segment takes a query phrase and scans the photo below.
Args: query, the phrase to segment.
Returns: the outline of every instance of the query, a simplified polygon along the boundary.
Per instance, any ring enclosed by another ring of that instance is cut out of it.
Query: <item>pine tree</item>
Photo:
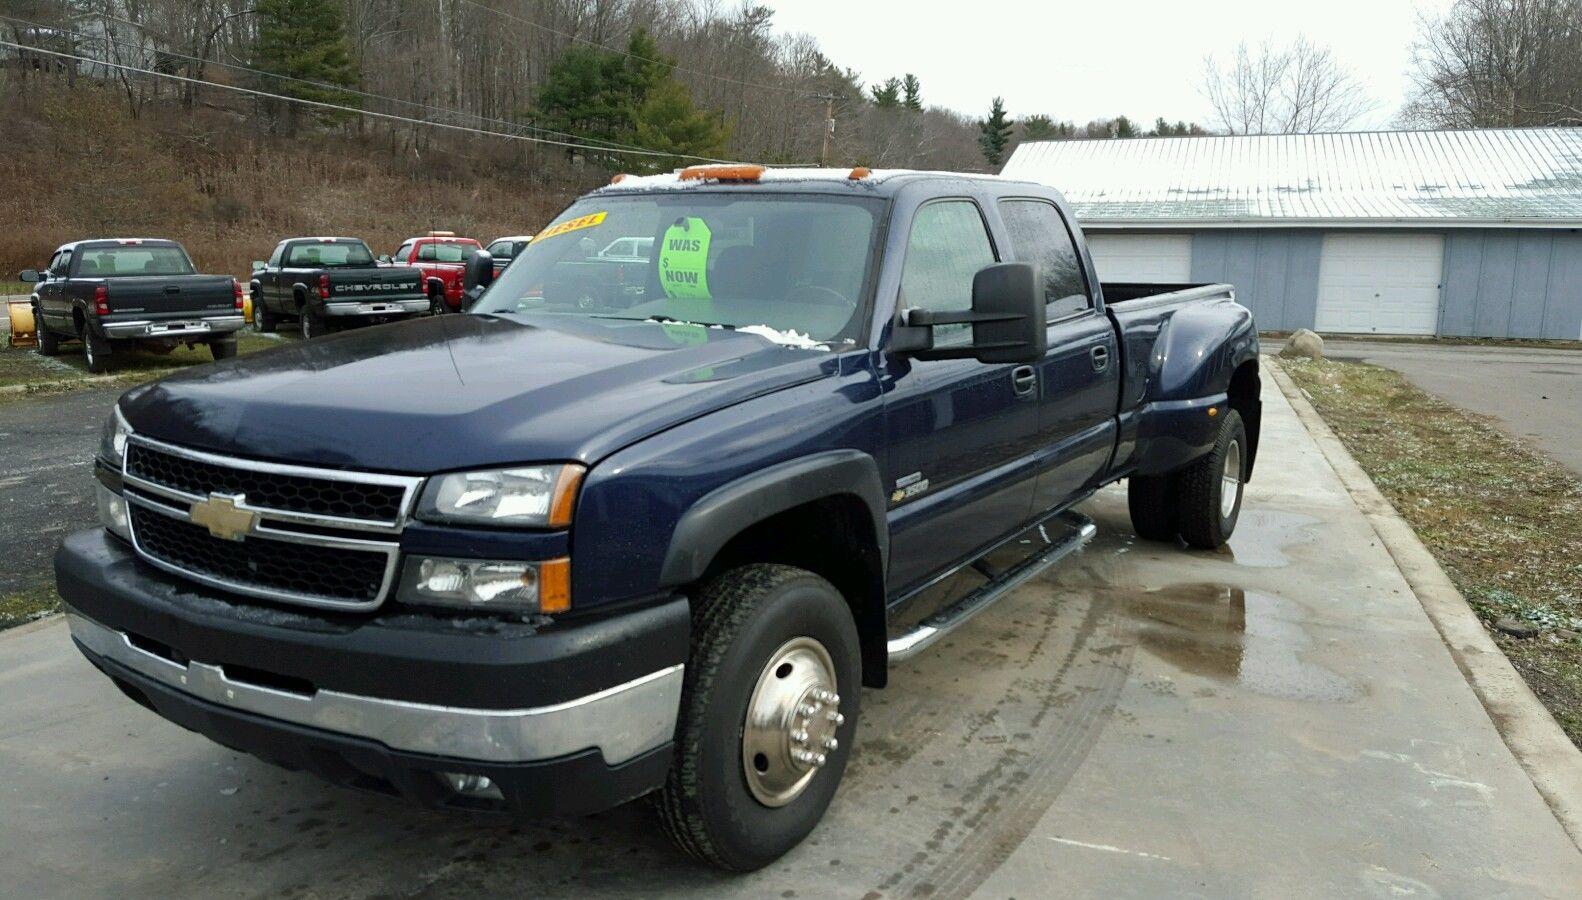
[[[902,85],[900,79],[891,77],[880,85],[875,85],[870,88],[870,92],[876,107],[883,109],[894,109],[900,106],[900,96]]]
[[[902,84],[903,98],[902,104],[906,109],[916,112],[922,111],[921,90],[920,81],[917,76],[908,72],[904,77]]]
[[[650,91],[636,118],[636,143],[645,148],[677,154],[676,159],[650,158],[639,165],[653,170],[662,171],[684,164],[683,156],[719,157],[723,154],[728,132],[717,121],[713,113],[695,108],[690,91],[679,81],[668,78]]]
[[[1112,136],[1119,139],[1133,138],[1138,136],[1140,132],[1135,124],[1126,115],[1121,115],[1113,119],[1111,131]]]
[[[994,97],[989,115],[986,119],[979,122],[980,137],[979,143],[986,160],[991,166],[997,168],[1002,164],[1005,149],[1010,139],[1014,122],[1007,116],[1002,97]]]
[[[262,71],[301,80],[268,79],[267,90],[291,97],[340,105],[355,105],[356,96],[347,92],[303,83],[309,81],[344,87],[355,87],[359,76],[350,54],[339,3],[334,0],[258,0],[255,7],[258,23],[257,37],[253,50],[253,67]],[[299,105],[289,103],[286,112],[288,122],[294,126]],[[338,115],[318,114],[334,120]]]

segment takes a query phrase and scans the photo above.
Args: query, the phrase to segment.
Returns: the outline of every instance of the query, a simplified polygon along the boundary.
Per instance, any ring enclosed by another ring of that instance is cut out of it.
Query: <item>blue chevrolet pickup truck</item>
[[[618,179],[567,208],[461,314],[372,327],[194,369],[125,393],[105,427],[94,472],[103,527],[69,536],[56,556],[57,580],[77,647],[136,703],[222,744],[339,783],[443,807],[565,816],[650,796],[660,824],[687,853],[730,871],[764,866],[804,839],[827,809],[859,733],[861,688],[883,688],[890,664],[920,651],[1083,542],[1094,526],[1072,508],[1104,484],[1127,478],[1133,522],[1142,537],[1215,548],[1231,535],[1257,452],[1260,410],[1255,323],[1227,286],[1101,284],[1061,194],[1043,185],[981,176],[732,166]],[[941,593],[949,575],[972,565],[984,579],[964,595]],[[648,248],[614,267],[598,251],[626,237]],[[467,267],[474,288],[492,280],[486,253]]]

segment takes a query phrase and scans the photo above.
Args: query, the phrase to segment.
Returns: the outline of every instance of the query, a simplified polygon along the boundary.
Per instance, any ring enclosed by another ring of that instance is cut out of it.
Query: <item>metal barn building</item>
[[[1085,230],[1102,279],[1114,281],[1232,282],[1265,331],[1311,328],[1321,332],[1582,339],[1582,128],[1542,128],[1032,142],[1018,146],[1002,174],[1047,183],[1063,191]]]

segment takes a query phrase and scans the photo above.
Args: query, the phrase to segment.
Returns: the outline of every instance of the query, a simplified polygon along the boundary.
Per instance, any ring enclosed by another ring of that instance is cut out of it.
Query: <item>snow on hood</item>
[[[830,348],[827,343],[815,340],[811,336],[792,330],[778,330],[766,325],[736,326],[735,331],[756,335],[781,345],[801,349],[809,349],[829,352]]]

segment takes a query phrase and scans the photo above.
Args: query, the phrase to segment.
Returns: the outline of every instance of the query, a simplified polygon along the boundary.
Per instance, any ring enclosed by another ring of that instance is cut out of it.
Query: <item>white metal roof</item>
[[[1030,142],[1017,147],[1001,176],[1043,182],[1061,190],[1084,225],[1120,227],[1233,227],[1314,225],[1472,227],[1582,227],[1582,127],[1447,131],[1421,131]]]

